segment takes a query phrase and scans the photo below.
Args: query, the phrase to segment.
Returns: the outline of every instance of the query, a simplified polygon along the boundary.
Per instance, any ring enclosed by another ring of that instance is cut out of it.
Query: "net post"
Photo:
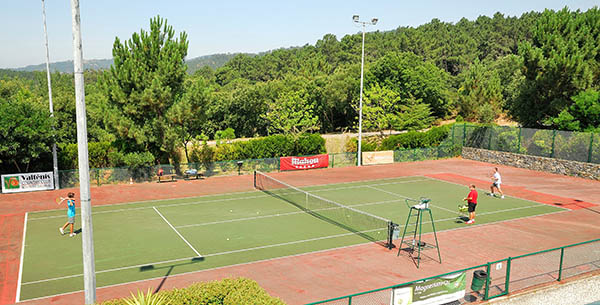
[[[256,178],[257,172],[258,171],[254,170],[253,177],[253,182],[254,188],[257,188],[256,182]]]
[[[389,250],[393,249],[395,246],[393,243],[393,237],[395,226],[395,224],[394,223],[390,221],[388,224],[387,245],[386,245]]]

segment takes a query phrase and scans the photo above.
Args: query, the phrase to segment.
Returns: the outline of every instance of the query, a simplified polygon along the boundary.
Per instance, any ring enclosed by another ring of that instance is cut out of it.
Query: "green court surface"
[[[93,208],[96,278],[98,287],[238,264],[370,242],[362,236],[342,227],[320,219],[277,197],[260,191],[199,197],[99,206]],[[457,216],[457,207],[468,192],[468,187],[423,177],[405,177],[399,178],[324,185],[302,188],[313,194],[388,219],[403,226],[409,210],[405,204],[405,197],[418,198],[423,196],[431,198],[431,206],[437,231],[467,226]],[[27,214],[24,254],[21,275],[19,300],[24,300],[83,290],[81,235],[73,237],[61,236],[57,229],[66,221],[66,210],[55,210]],[[477,225],[561,211],[560,208],[506,196],[504,200],[485,196],[485,190],[479,190],[479,203],[477,209]],[[80,220],[76,219],[76,229],[80,227]],[[440,245],[443,258],[443,240]],[[381,239],[386,240],[384,231]]]

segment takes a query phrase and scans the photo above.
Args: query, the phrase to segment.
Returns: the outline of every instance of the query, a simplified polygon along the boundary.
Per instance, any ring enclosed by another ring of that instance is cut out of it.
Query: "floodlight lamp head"
[[[373,25],[376,25],[378,21],[378,19],[377,18],[373,18],[371,22],[372,22]]]
[[[359,22],[359,15],[353,15],[352,19],[353,19],[354,22]]]

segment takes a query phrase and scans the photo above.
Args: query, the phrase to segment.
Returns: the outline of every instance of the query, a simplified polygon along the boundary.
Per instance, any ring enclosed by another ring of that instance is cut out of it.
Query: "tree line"
[[[180,162],[179,151],[184,150],[186,157],[193,142],[217,138],[227,129],[237,137],[350,131],[357,129],[362,38],[360,34],[346,35],[340,39],[329,33],[313,45],[275,50],[257,55],[238,54],[218,69],[204,66],[189,75],[185,61],[189,43],[185,31],[177,33],[166,21],[158,16],[151,19],[149,29],[141,29],[125,41],[117,37],[113,45],[113,64],[108,71],[85,71],[89,141],[103,143],[126,158],[113,161],[111,165],[127,165],[125,160],[146,163]],[[565,9],[526,13],[518,17],[508,17],[498,13],[491,17],[482,16],[472,21],[463,19],[453,24],[435,19],[418,27],[402,27],[389,31],[367,33],[365,43],[365,70],[363,124],[364,130],[423,129],[442,120],[455,119],[489,124],[501,117],[507,117],[526,127],[582,131],[600,128],[600,10],[595,7],[584,12]],[[49,117],[46,75],[40,72],[18,73],[0,70],[0,172],[28,171],[51,168],[50,143],[55,140],[64,145],[76,142],[74,90],[72,74],[52,73],[54,117]]]

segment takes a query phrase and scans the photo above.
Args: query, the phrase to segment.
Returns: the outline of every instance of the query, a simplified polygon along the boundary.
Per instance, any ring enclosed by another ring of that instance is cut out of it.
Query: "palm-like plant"
[[[167,299],[166,295],[162,295],[154,294],[149,288],[147,294],[145,294],[141,291],[138,290],[137,296],[131,293],[132,298],[124,299],[126,305],[168,305],[169,303]]]

